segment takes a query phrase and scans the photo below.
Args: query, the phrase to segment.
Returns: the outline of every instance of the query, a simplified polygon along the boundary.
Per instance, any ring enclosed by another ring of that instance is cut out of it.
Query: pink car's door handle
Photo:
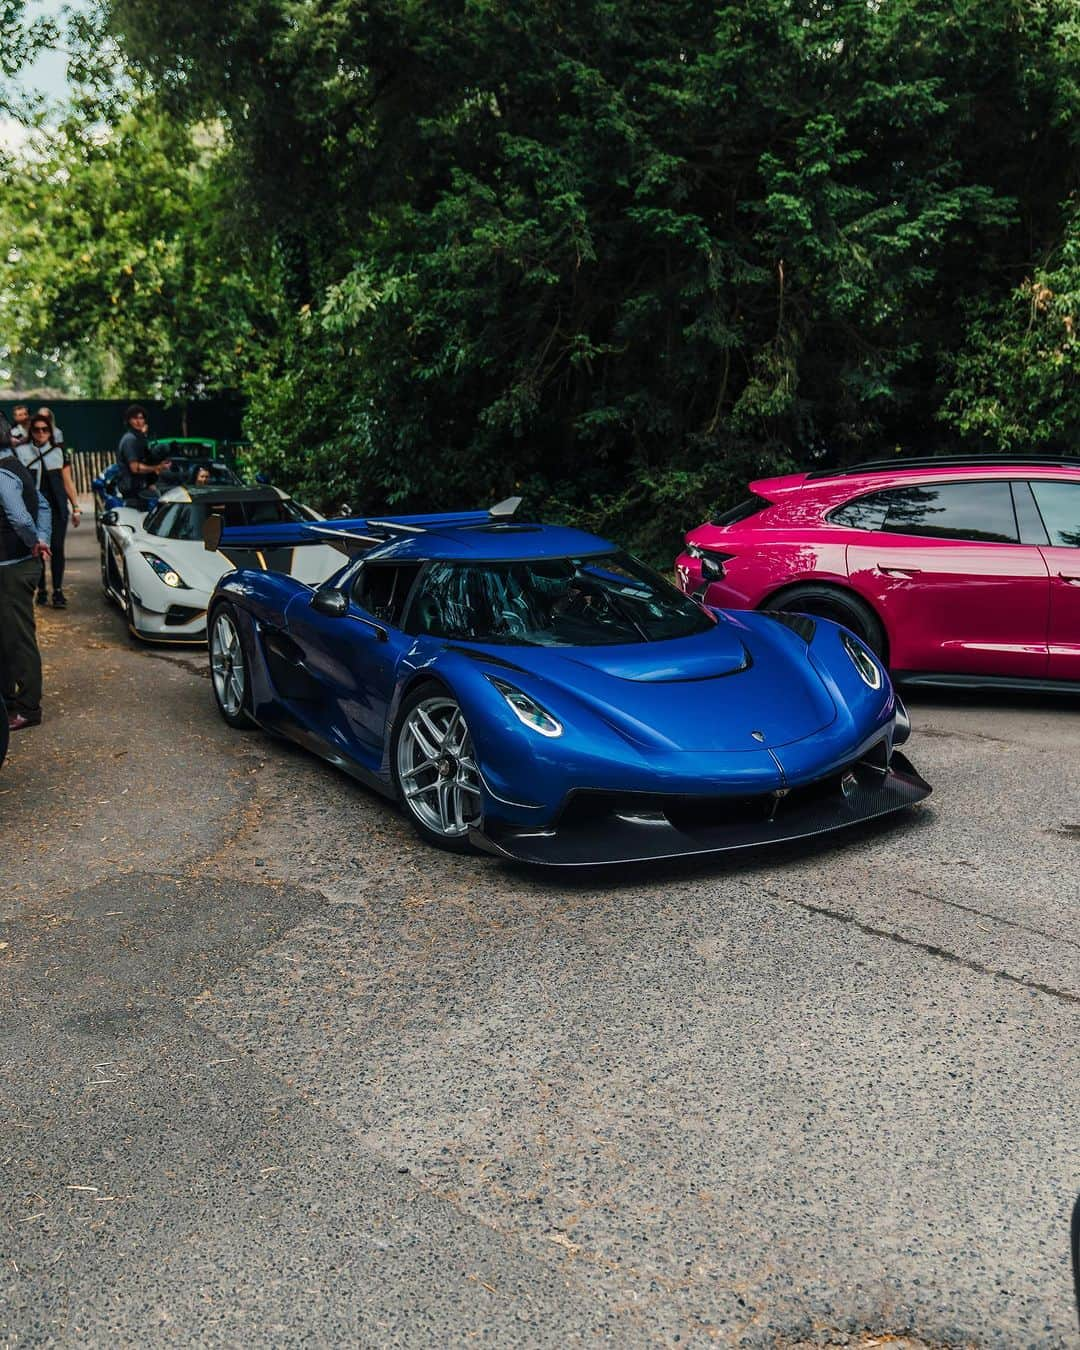
[[[1080,586],[1080,574],[1074,574],[1060,573],[1060,572],[1056,575],[1062,580],[1071,585]]]
[[[917,568],[899,567],[879,565],[878,570],[884,575],[892,578],[903,579],[911,578],[920,574],[921,569]]]

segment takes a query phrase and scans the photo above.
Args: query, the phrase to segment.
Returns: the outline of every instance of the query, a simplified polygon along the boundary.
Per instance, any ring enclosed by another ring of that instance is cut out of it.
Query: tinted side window
[[[832,523],[856,529],[878,531],[883,528],[888,508],[888,493],[879,492],[852,500],[830,514],[828,518]]]
[[[395,627],[400,627],[406,601],[413,583],[420,569],[418,564],[370,564],[362,567],[353,587],[353,599],[358,606],[373,616]]]
[[[1080,482],[1031,481],[1031,487],[1052,545],[1080,548]]]
[[[756,496],[752,496],[728,510],[712,518],[711,523],[718,526],[726,526],[738,523],[758,514],[771,504],[765,499]]]
[[[1007,482],[986,481],[912,486],[888,490],[880,495],[886,498],[888,507],[882,530],[890,533],[981,542],[1018,543],[1018,534],[1010,487]]]
[[[246,527],[249,523],[247,510],[242,502],[227,502],[221,505],[216,505],[209,508],[212,512],[222,515],[223,523],[226,528]]]
[[[284,523],[305,518],[297,507],[290,500],[280,499],[269,501],[249,501],[243,504],[246,523],[250,525],[258,525]]]

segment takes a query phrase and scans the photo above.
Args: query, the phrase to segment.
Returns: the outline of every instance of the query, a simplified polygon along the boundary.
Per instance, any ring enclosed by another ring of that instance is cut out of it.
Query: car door
[[[865,542],[849,543],[847,563],[852,584],[873,600],[889,631],[893,668],[910,671],[1040,678],[1046,675],[1048,656],[1049,573],[1039,546],[1021,541],[1011,485],[1005,478],[944,482],[916,482],[882,491],[861,500],[864,518],[870,526]]]
[[[361,567],[345,584],[346,607],[340,615],[321,611],[313,593],[300,593],[290,602],[286,614],[287,637],[296,647],[295,657],[316,696],[304,700],[300,713],[313,731],[337,751],[375,771],[381,763],[386,721],[394,690],[398,665],[413,643],[397,626],[419,567],[414,564],[375,564]]]
[[[1036,479],[1029,483],[1048,541],[1041,550],[1048,569],[1050,596],[1048,642],[1049,649],[1048,678],[1080,681],[1080,480]]]

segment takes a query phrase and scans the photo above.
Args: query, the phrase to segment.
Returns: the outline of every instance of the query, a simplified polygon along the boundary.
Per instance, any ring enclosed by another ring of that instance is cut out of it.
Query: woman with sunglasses
[[[17,457],[30,473],[39,492],[46,498],[52,514],[51,555],[52,605],[56,608],[65,608],[67,603],[63,590],[65,563],[65,542],[70,502],[73,526],[81,524],[81,513],[68,458],[57,436],[51,413],[48,409],[42,409],[30,419],[29,441],[16,447]],[[41,579],[37,590],[37,604],[48,604],[45,567],[42,563]]]

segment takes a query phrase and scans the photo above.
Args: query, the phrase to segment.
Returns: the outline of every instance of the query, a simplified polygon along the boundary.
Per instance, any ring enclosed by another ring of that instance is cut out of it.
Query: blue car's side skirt
[[[272,718],[264,714],[253,718],[261,729],[290,741],[344,772],[361,784],[392,800],[396,800],[396,793],[391,783],[356,759],[342,754],[328,741],[311,730],[279,706]]]
[[[475,846],[503,858],[538,866],[590,866],[649,861],[725,852],[819,836],[908,808],[930,795],[931,789],[902,755],[894,752],[888,771],[861,764],[820,783],[781,796],[701,802],[686,798],[664,798],[658,794],[627,794],[623,801],[614,793],[583,814],[569,808],[554,828],[540,832],[494,825],[470,832]]]

